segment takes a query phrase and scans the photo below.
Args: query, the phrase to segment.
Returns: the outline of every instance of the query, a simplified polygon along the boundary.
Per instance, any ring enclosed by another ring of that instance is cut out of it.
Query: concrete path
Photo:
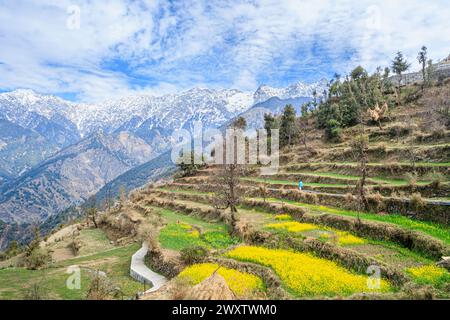
[[[148,251],[148,245],[145,243],[143,243],[142,247],[132,256],[130,268],[130,276],[136,280],[142,283],[152,284],[152,287],[143,294],[153,292],[157,290],[164,285],[168,281],[165,277],[159,274],[154,272],[147,267],[144,262],[145,257]]]

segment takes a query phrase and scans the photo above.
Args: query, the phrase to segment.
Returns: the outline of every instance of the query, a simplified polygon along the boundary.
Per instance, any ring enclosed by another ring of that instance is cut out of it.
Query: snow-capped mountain
[[[80,105],[76,112],[69,115],[70,119],[76,123],[80,131],[84,135],[91,133],[99,128],[103,129],[107,132],[111,132],[132,121],[133,125],[127,129],[137,130],[141,125],[145,125],[146,130],[162,127],[172,130],[179,128],[190,128],[194,120],[201,120],[204,126],[214,127],[252,106],[253,102],[252,95],[236,90],[215,90],[195,88],[179,94],[170,94],[157,97],[146,95],[141,95],[123,98],[119,100],[107,101],[94,105]]]
[[[306,84],[301,82],[295,83],[287,87],[283,88],[276,88],[265,85],[261,85],[256,91],[253,96],[254,100],[254,104],[260,103],[266,101],[272,97],[276,97],[282,100],[292,99],[296,98],[305,97],[312,97],[314,92],[316,92],[318,98],[322,97],[324,92],[327,88],[328,81],[325,79],[324,79],[312,84]]]
[[[146,95],[138,95],[116,100],[107,101],[97,104],[80,104],[69,102],[57,97],[39,94],[30,90],[19,90],[0,94],[0,154],[0,167],[7,177],[15,178],[63,148],[75,143],[81,139],[101,130],[106,133],[113,133],[116,137],[123,131],[129,132],[136,137],[144,140],[151,148],[153,158],[169,147],[171,133],[176,129],[181,128],[191,129],[194,121],[201,121],[204,127],[217,127],[252,105],[253,99],[251,94],[233,90],[213,90],[196,88],[179,94],[174,94],[157,97]]]

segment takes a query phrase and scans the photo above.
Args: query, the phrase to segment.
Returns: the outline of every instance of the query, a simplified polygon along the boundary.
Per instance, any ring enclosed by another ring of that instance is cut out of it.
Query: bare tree
[[[95,197],[96,196],[92,197],[87,201],[86,206],[84,209],[85,215],[87,221],[91,220],[93,223],[95,228],[98,228],[97,219],[98,211],[96,205],[96,199]]]
[[[358,163],[359,173],[360,178],[356,186],[356,189],[358,201],[358,208],[357,219],[359,224],[361,224],[360,215],[360,211],[366,211],[368,208],[368,203],[365,192],[365,185],[367,176],[368,150],[368,138],[365,134],[364,118],[363,120],[364,113],[361,106],[358,111],[359,132],[357,136],[353,139],[351,143],[352,151],[354,158]]]
[[[223,164],[215,173],[212,179],[216,188],[213,204],[215,208],[223,210],[230,209],[231,226],[233,230],[235,230],[237,219],[237,207],[242,196],[239,189],[240,179],[243,175],[245,170],[244,171],[243,165],[235,164]]]
[[[267,179],[264,175],[264,182],[259,184],[258,189],[260,194],[263,198],[263,202],[266,203],[266,199],[268,194],[267,185]]]

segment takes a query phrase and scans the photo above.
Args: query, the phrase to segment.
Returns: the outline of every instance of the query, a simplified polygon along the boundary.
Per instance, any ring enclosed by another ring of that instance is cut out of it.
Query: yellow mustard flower
[[[332,261],[316,257],[307,253],[299,253],[288,250],[270,249],[262,247],[248,246],[242,246],[234,249],[227,253],[228,258],[256,263],[272,268],[289,290],[299,296],[324,296],[349,295],[360,292],[372,292],[375,290],[368,288],[368,277],[354,274]],[[389,283],[381,279],[379,291],[384,292],[390,290]]]

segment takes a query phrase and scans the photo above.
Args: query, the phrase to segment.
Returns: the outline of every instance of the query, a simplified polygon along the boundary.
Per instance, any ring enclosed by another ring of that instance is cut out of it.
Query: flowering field
[[[342,245],[351,245],[364,244],[366,241],[363,239],[353,235],[347,232],[336,230],[332,228],[326,227],[322,227],[314,224],[306,223],[302,223],[295,221],[285,221],[281,222],[266,224],[265,227],[269,229],[276,230],[283,230],[294,233],[315,230],[322,230],[331,232],[332,233],[324,232],[318,238],[325,241],[332,240],[332,238],[336,239],[337,244]],[[274,218],[280,220],[288,220],[289,215],[279,215]],[[282,217],[281,219],[278,217]]]
[[[257,263],[272,268],[280,278],[288,289],[294,294],[298,296],[332,296],[341,295],[345,296],[360,292],[366,292],[375,291],[369,289],[367,285],[368,277],[354,274],[332,261],[315,257],[313,255],[305,253],[299,253],[287,250],[278,250],[252,246],[242,246],[232,250],[227,253],[227,257],[242,261]],[[379,291],[384,292],[390,290],[390,284],[382,279]]]
[[[263,291],[265,287],[263,282],[258,276],[219,266],[218,264],[206,263],[201,264],[196,264],[188,267],[181,272],[178,276],[179,279],[186,280],[191,285],[195,285],[210,277],[216,270],[225,280],[232,291],[239,297],[248,297],[253,293],[257,291]]]
[[[285,230],[289,232],[301,232],[305,231],[318,229],[319,228],[315,225],[306,223],[301,223],[293,221],[286,221],[286,222],[267,224],[266,227],[268,228],[278,230]]]
[[[430,284],[435,286],[439,286],[450,283],[450,273],[446,269],[433,265],[426,265],[424,266],[408,268],[407,271],[414,279],[416,282],[424,284]]]
[[[276,215],[275,218],[275,219],[279,221],[288,220],[292,220],[292,217],[288,214],[278,214],[280,215]]]

